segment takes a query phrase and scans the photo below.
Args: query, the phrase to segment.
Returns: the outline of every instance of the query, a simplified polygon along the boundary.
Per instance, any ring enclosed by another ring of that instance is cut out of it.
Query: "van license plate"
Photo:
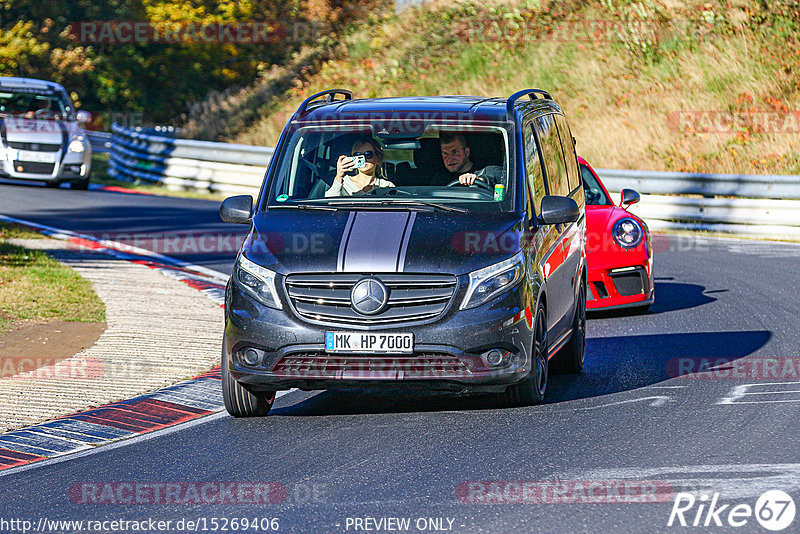
[[[413,353],[413,333],[376,333],[354,332],[326,332],[326,352],[362,353],[379,354],[385,353],[392,354]]]

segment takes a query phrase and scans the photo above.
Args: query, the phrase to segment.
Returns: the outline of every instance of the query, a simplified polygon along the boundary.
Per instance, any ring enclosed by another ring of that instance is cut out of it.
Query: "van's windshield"
[[[405,121],[402,130],[390,130],[377,124],[347,123],[343,122],[303,125],[289,132],[285,148],[275,156],[281,158],[267,190],[268,207],[317,204],[333,206],[366,205],[378,198],[437,203],[469,211],[509,211],[512,205],[513,183],[513,127],[505,124],[491,125],[436,124]]]

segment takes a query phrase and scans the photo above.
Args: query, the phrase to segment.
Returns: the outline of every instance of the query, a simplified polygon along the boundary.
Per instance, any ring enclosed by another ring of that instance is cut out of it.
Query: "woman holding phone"
[[[368,193],[376,188],[396,187],[394,183],[382,177],[383,152],[378,142],[371,137],[365,136],[358,139],[353,145],[350,156],[342,155],[337,159],[337,172],[333,183],[325,193],[325,197],[350,196]],[[357,174],[352,176],[347,173],[356,169]]]

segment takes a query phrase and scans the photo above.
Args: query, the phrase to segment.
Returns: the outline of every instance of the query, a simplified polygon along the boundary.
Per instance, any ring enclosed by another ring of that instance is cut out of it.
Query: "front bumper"
[[[411,354],[356,354],[326,353],[325,338],[328,331],[362,331],[355,327],[310,324],[297,317],[282,295],[284,309],[276,310],[262,305],[241,291],[235,283],[229,283],[226,301],[226,323],[223,362],[236,380],[254,390],[274,390],[296,388],[308,390],[341,388],[392,387],[452,390],[501,391],[508,385],[524,379],[530,371],[531,323],[523,282],[513,289],[474,309],[458,311],[466,287],[461,283],[448,308],[436,320],[420,323],[409,323],[364,331],[365,335],[376,332],[413,332],[415,351]],[[491,366],[486,359],[486,352],[497,348],[507,353],[502,364]],[[257,365],[246,364],[242,353],[249,348],[257,349],[261,356]]]
[[[83,153],[63,152],[47,152],[43,154],[55,155],[56,163],[45,163],[21,161],[15,160],[13,155],[17,150],[8,149],[0,152],[0,176],[16,180],[24,180],[44,182],[63,182],[82,181],[88,179],[91,169],[91,150],[87,148]]]
[[[601,267],[591,268],[591,263],[587,273],[588,279],[587,310],[606,310],[650,305],[654,302],[654,290],[652,264],[652,257],[640,263],[628,263],[621,265],[605,265]]]

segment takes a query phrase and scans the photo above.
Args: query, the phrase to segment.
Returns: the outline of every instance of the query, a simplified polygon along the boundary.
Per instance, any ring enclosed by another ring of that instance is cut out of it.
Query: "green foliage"
[[[0,0],[0,75],[28,76],[52,80],[64,84],[83,108],[102,113],[143,113],[145,123],[175,123],[211,91],[220,91],[249,84],[272,65],[285,63],[301,47],[339,30],[343,22],[357,13],[370,10],[371,0],[241,0],[234,2],[219,0],[71,0],[67,2],[43,2],[39,0]],[[75,24],[97,21],[139,21],[162,27],[263,22],[272,24],[274,39],[267,43],[143,42],[104,43],[79,42]]]

